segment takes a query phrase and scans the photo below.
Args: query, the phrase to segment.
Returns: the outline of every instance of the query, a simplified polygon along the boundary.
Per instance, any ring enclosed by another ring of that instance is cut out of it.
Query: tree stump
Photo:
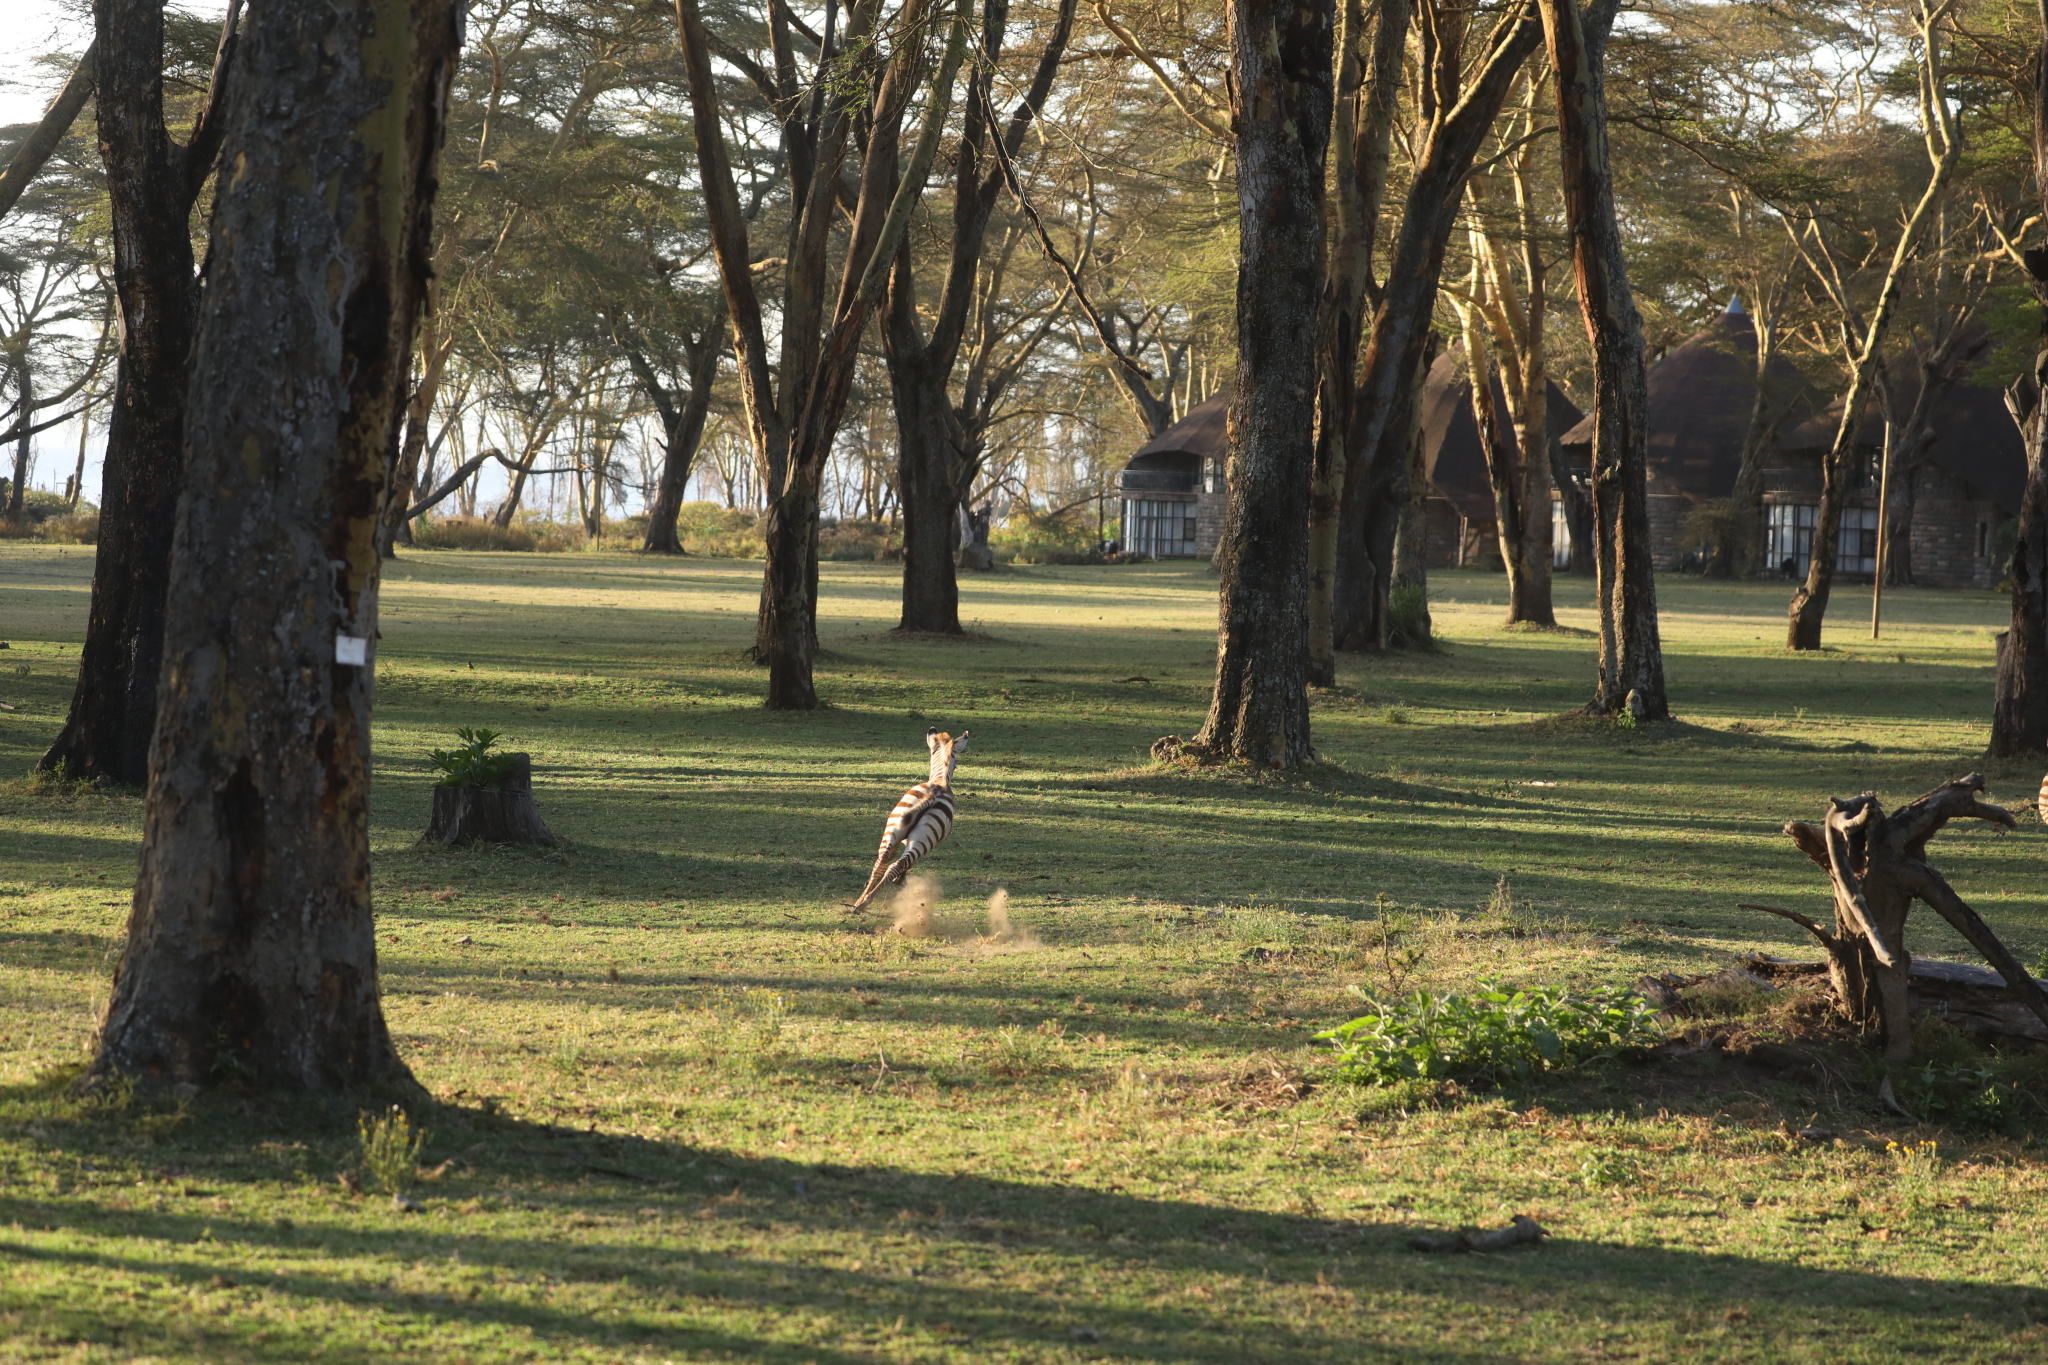
[[[2004,809],[1977,801],[1986,784],[1978,773],[1948,783],[1887,817],[1874,793],[1832,802],[1822,829],[1795,820],[1783,828],[1804,853],[1830,876],[1837,919],[1832,932],[1802,914],[1764,906],[1748,906],[1798,922],[1818,939],[1828,956],[1828,971],[1838,1010],[1855,1023],[1882,1026],[1888,1060],[1905,1060],[1913,1040],[1909,989],[1912,961],[1902,942],[1911,901],[1920,900],[1941,915],[1995,968],[2011,998],[2048,1025],[2048,994],[1926,859],[1926,843],[1952,818],[1977,818],[2013,828],[2016,822]]]
[[[432,817],[421,842],[433,840],[452,847],[479,841],[508,844],[551,845],[557,843],[538,813],[532,792],[530,755],[522,752],[505,755],[516,761],[515,769],[492,787],[437,786],[433,790]]]

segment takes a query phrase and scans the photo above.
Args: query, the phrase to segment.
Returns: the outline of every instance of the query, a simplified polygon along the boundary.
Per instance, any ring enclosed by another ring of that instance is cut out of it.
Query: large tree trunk
[[[1337,648],[1382,649],[1387,642],[1387,610],[1396,534],[1407,489],[1406,462],[1409,419],[1426,354],[1444,261],[1473,162],[1526,57],[1542,40],[1542,30],[1530,8],[1521,6],[1503,13],[1490,35],[1485,59],[1454,103],[1447,102],[1411,180],[1402,221],[1366,347],[1349,422],[1350,448],[1345,464],[1331,615]],[[1440,84],[1456,82],[1456,52],[1448,51]]]
[[[959,505],[967,490],[959,485],[959,475],[974,468],[968,453],[958,448],[963,434],[953,412],[945,381],[921,346],[916,354],[907,354],[893,346],[889,348],[890,389],[899,432],[898,490],[903,516],[903,576],[899,630],[961,635],[954,554]],[[892,318],[891,333],[901,333],[902,325]]]
[[[251,25],[248,97],[237,102],[213,219],[207,292],[193,355],[189,492],[178,504],[162,713],[153,748],[139,880],[94,1072],[204,1086],[233,1080],[314,1090],[410,1081],[381,1016],[371,903],[367,805],[380,508],[393,474],[414,320],[424,294],[435,172],[449,81],[459,56],[460,8],[451,0],[271,0]]]
[[[772,709],[811,710],[818,704],[811,675],[817,646],[815,626],[816,525],[819,501],[807,486],[797,485],[770,502],[764,528],[766,562],[758,612],[755,659],[770,669],[769,693],[765,703]]]
[[[1314,315],[1322,288],[1324,168],[1332,118],[1334,7],[1330,0],[1233,0],[1230,17],[1241,242],[1237,300],[1239,362],[1229,420],[1230,493],[1222,535],[1218,666],[1211,708],[1194,745],[1200,751],[1265,767],[1294,767],[1313,760],[1307,686],[1307,549],[1304,535],[1314,463],[1317,362],[1314,331],[1301,323]]]
[[[2008,403],[2023,435],[2028,470],[2018,521],[2018,534],[2009,568],[2011,587],[2010,626],[1997,640],[1997,666],[1989,754],[1999,758],[2039,757],[2048,745],[2048,457],[2048,402],[2042,397],[2048,382],[2048,349],[2036,356],[2034,376],[2020,379],[2009,392]],[[2048,254],[2037,249],[2028,256],[2035,291],[2048,314]],[[2048,166],[2048,139],[2038,134],[2037,152]],[[2043,70],[2048,72],[2048,44],[2043,44]]]
[[[1556,86],[1562,172],[1579,298],[1595,357],[1596,413],[1592,484],[1597,589],[1601,616],[1601,658],[1595,697],[1588,709],[1599,715],[1626,712],[1637,721],[1669,719],[1658,623],[1646,501],[1647,445],[1646,358],[1640,318],[1633,301],[1616,212],[1607,136],[1602,57],[1619,0],[1593,0],[1582,26],[1575,0],[1541,0],[1544,26]]]
[[[43,770],[137,785],[146,781],[164,639],[164,597],[183,476],[187,372],[197,301],[189,222],[194,199],[211,162],[227,107],[224,86],[235,41],[232,10],[206,108],[190,147],[171,141],[163,114],[164,24],[161,0],[96,0],[94,63],[100,150],[107,174],[115,286],[121,321],[114,397],[106,438],[92,597],[74,697],[65,725],[39,765]]]

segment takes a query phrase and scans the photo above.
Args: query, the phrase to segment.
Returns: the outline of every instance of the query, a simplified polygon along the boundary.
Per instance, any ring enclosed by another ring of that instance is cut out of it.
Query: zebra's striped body
[[[864,890],[851,908],[864,909],[885,883],[901,882],[912,867],[941,843],[950,832],[957,811],[950,783],[958,754],[965,750],[968,731],[956,736],[932,729],[926,736],[932,765],[927,779],[910,787],[896,803],[885,824],[876,860]]]
[[[2044,824],[2048,824],[2048,776],[2044,776],[2037,803],[2037,814]]]

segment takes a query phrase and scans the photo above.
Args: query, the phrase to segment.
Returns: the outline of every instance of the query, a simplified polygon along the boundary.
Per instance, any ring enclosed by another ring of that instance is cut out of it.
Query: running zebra
[[[910,787],[898,801],[886,821],[874,867],[863,891],[851,909],[864,910],[885,882],[901,883],[913,865],[939,845],[951,831],[956,805],[950,785],[958,755],[966,750],[969,731],[956,736],[931,728],[926,736],[930,757],[929,778]]]

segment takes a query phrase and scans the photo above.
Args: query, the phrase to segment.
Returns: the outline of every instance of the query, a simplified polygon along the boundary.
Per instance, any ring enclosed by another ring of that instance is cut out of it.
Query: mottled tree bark
[[[1995,757],[2039,756],[2048,744],[2048,398],[2048,349],[2036,354],[2032,376],[2022,376],[2008,392],[2008,405],[2023,434],[2028,469],[2019,519],[2018,537],[2010,567],[2012,598],[2009,630],[1999,640],[1990,752]],[[2048,6],[2041,10],[2042,37],[2034,62],[2033,147],[2037,191],[2048,208],[2048,110]],[[2031,286],[2048,327],[2048,245],[2037,245],[2023,255]]]
[[[1637,721],[1669,719],[1648,525],[1646,487],[1648,441],[1645,350],[1640,317],[1633,302],[1615,204],[1607,135],[1602,56],[1619,0],[1593,0],[1583,22],[1574,0],[1541,0],[1543,23],[1556,87],[1562,172],[1578,295],[1595,358],[1596,418],[1592,474],[1593,532],[1601,626],[1600,666],[1595,696],[1587,709],[1597,715],[1627,713]]]
[[[25,337],[13,368],[22,419],[19,424],[12,476],[10,480],[4,516],[11,523],[20,523],[25,513],[25,487],[31,458],[34,402],[33,373]]]
[[[1192,744],[1200,751],[1265,767],[1294,767],[1313,760],[1307,692],[1307,548],[1304,536],[1313,468],[1317,357],[1314,330],[1301,324],[1314,316],[1323,283],[1324,168],[1333,111],[1334,4],[1329,0],[1232,0],[1230,19],[1241,244],[1237,297],[1239,362],[1229,420],[1230,495],[1222,533],[1219,643],[1216,681],[1207,720]]]
[[[455,0],[270,0],[245,35],[251,78],[233,114],[212,223],[208,284],[193,350],[188,491],[178,504],[161,717],[153,746],[140,875],[94,1072],[167,1082],[321,1089],[409,1081],[380,1013],[371,903],[367,808],[380,511],[395,461],[414,323],[424,292],[436,167],[449,81],[459,56],[461,11]]]
[[[183,486],[183,449],[187,370],[198,298],[188,221],[198,192],[213,160],[229,110],[226,87],[234,48],[237,10],[230,10],[206,107],[189,146],[172,141],[164,121],[162,79],[164,37],[162,0],[96,0],[94,62],[99,143],[107,175],[115,288],[121,322],[114,395],[108,425],[92,596],[75,693],[65,725],[39,764],[43,770],[137,785],[146,781],[163,651],[164,603],[177,501]]]
[[[2042,398],[2048,381],[2048,349],[2036,355],[2033,376],[2023,376],[2008,392],[2008,403],[2022,434],[2028,466],[2018,521],[2018,534],[2009,570],[2012,591],[2009,628],[1999,636],[1989,755],[2000,758],[2040,757],[2048,746],[2048,402]],[[2026,255],[2036,294],[2048,315],[2048,250],[2037,248]],[[2037,155],[2048,169],[2048,140],[2037,131]],[[2044,44],[2043,70],[2048,72],[2048,44]]]

